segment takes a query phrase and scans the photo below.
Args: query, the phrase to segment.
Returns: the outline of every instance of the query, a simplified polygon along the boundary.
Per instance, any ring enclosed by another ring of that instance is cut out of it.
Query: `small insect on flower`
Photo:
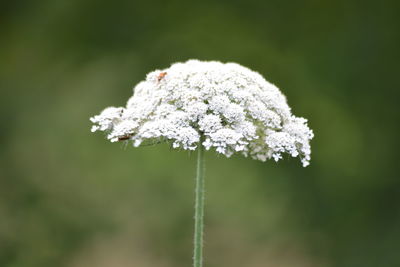
[[[167,72],[161,72],[157,77],[157,81],[160,82],[167,74]]]
[[[124,137],[119,137],[118,140],[119,141],[129,140],[130,138],[130,136],[122,136]]]

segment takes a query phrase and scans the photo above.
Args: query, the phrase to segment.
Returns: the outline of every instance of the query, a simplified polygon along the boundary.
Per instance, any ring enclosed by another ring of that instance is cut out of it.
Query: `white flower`
[[[199,144],[200,140],[205,140],[201,143],[207,150],[213,148],[218,152],[229,157],[234,153],[239,153],[263,161],[271,158],[278,160],[286,153],[294,157],[300,156],[304,167],[309,164],[311,151],[309,142],[313,137],[313,132],[308,128],[306,119],[296,117],[292,114],[285,97],[276,86],[268,82],[259,74],[235,63],[205,62],[194,60],[190,60],[184,63],[174,63],[170,68],[154,71],[148,74],[145,80],[136,85],[133,96],[129,99],[126,108],[108,107],[101,114],[90,118],[94,125],[91,131],[103,131],[108,133],[107,138],[112,141],[131,140],[135,146],[139,146],[144,141],[156,142],[162,140],[170,141],[174,148],[182,148],[188,150],[195,150]]]

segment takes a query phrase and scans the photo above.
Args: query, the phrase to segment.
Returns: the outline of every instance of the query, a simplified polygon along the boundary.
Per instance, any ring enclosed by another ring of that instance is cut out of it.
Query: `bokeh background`
[[[263,163],[240,157],[227,159],[212,152],[207,152],[205,266],[214,267],[317,267],[382,267],[400,266],[400,247],[399,110],[399,1],[281,1],[277,0],[259,1],[146,1],[44,0],[40,1],[1,1],[0,9],[0,266],[9,267],[59,266],[64,267],[120,267],[124,266],[153,267],[191,266],[192,248],[195,154],[171,149],[167,144],[134,149],[106,141],[102,134],[91,134],[89,117],[98,113],[105,107],[124,105],[134,86],[151,70],[168,67],[171,63],[191,59],[233,61],[258,71],[285,93],[296,115],[306,117],[314,131],[312,164],[303,169],[298,159]]]

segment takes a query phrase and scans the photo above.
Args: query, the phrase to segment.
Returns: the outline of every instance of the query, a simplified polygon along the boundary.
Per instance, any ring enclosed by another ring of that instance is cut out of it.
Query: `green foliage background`
[[[310,167],[303,168],[297,159],[263,163],[239,157],[227,159],[209,151],[206,155],[207,165],[206,241],[205,246],[206,266],[286,267],[290,266],[311,267],[318,266],[339,267],[400,266],[400,188],[398,155],[399,143],[399,1],[254,1],[143,1],[45,0],[41,1],[2,1],[0,7],[0,266],[13,267],[53,266],[68,267],[144,266],[148,267],[191,266],[192,248],[195,155],[161,145],[135,149],[107,142],[101,134],[91,134],[88,118],[110,105],[124,105],[131,93],[131,88],[153,69],[167,67],[173,62],[191,59],[233,61],[258,71],[285,92],[296,115],[308,118],[316,136],[312,142],[313,156]]]

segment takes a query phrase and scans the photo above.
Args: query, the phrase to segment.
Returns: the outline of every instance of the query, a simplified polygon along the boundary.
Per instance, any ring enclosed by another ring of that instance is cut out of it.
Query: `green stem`
[[[193,267],[202,267],[203,259],[202,252],[203,246],[203,232],[204,224],[203,220],[204,216],[204,184],[205,186],[204,179],[205,162],[204,159],[204,148],[202,144],[203,138],[201,138],[199,144],[198,148],[197,169],[196,177],[195,200],[195,218],[194,216],[195,221],[194,240],[194,246]]]

